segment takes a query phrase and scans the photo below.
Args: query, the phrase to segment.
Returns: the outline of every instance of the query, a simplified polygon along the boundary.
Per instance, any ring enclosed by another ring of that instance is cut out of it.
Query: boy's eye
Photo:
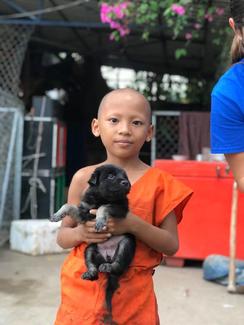
[[[107,178],[110,179],[114,179],[115,176],[113,174],[109,174]]]
[[[117,123],[118,121],[118,119],[116,118],[111,118],[108,120],[112,123]]]
[[[136,121],[133,121],[133,124],[137,126],[143,125],[143,122],[138,120],[134,120]]]

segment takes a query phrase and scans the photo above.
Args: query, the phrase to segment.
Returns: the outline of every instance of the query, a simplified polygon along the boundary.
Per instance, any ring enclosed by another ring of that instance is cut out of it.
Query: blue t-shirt
[[[244,152],[244,58],[241,61],[235,64],[227,71],[224,74],[219,80],[212,91],[211,102],[211,149],[212,153],[235,153]]]

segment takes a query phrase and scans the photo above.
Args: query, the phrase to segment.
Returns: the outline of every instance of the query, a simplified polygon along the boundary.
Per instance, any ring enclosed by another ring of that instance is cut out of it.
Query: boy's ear
[[[91,123],[91,128],[92,132],[95,137],[99,137],[100,135],[99,127],[98,122],[99,121],[95,118],[94,118]]]
[[[148,131],[147,137],[146,138],[146,142],[150,142],[151,141],[154,134],[154,126],[152,125],[150,125]]]
[[[235,23],[233,18],[229,18],[229,24],[233,31],[235,32]]]

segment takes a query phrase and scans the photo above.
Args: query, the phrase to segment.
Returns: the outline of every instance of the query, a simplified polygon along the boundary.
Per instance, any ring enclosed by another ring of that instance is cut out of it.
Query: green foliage
[[[156,30],[164,32],[172,36],[172,39],[176,39],[180,37],[185,37],[185,47],[177,49],[175,53],[176,59],[180,59],[187,55],[187,45],[195,39],[199,39],[202,35],[205,27],[207,26],[211,33],[211,40],[214,45],[218,47],[221,46],[221,42],[226,32],[227,28],[219,28],[218,23],[218,19],[225,13],[225,8],[216,7],[207,0],[148,0],[118,0],[114,1],[108,0],[100,1],[101,9],[103,4],[110,6],[110,11],[108,15],[112,21],[112,26],[120,32],[113,33],[111,39],[118,41],[121,37],[125,37],[130,31],[130,26],[134,24],[140,27],[142,31],[142,38],[147,41],[150,37],[150,34]],[[121,5],[126,5],[122,19],[118,14],[116,8]],[[118,22],[117,27],[113,22]],[[124,27],[125,33],[121,32]]]
[[[179,48],[177,49],[176,49],[175,53],[175,57],[177,60],[181,58],[182,57],[186,56],[187,55],[187,51],[186,48]]]

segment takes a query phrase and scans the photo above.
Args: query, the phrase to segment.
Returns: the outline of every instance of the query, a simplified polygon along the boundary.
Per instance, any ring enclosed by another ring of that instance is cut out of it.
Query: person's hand
[[[129,212],[126,217],[121,219],[119,218],[115,218],[111,217],[108,219],[107,226],[107,231],[113,235],[121,235],[126,233],[130,233],[131,221],[131,213]]]
[[[130,221],[133,221],[135,219],[130,212],[128,212],[126,217],[124,218],[117,218],[111,217],[108,219],[106,227],[103,228],[103,232],[99,232],[96,234],[100,234],[104,233],[112,235],[121,235],[125,233],[130,233],[131,227],[133,222]],[[90,213],[95,215],[97,210],[95,209],[93,209],[89,211]],[[95,219],[93,222],[95,225]]]
[[[105,241],[111,237],[111,235],[108,231],[96,232],[95,227],[95,220],[93,221],[87,221],[86,223],[78,225],[75,229],[76,237],[77,235],[77,240],[80,241],[78,240],[88,243],[86,244],[96,243],[100,243]]]

